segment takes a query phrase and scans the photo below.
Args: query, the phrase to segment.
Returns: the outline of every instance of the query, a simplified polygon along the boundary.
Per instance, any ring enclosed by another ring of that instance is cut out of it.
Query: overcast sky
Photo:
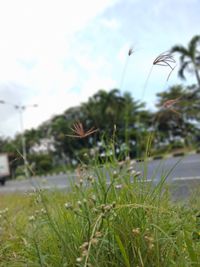
[[[134,98],[143,100],[148,103],[148,107],[153,108],[155,104],[155,94],[166,89],[171,85],[179,83],[176,72],[172,73],[169,83],[165,83],[168,72],[165,68],[154,68],[143,97],[142,93],[147,76],[153,61],[157,55],[169,49],[176,44],[186,45],[193,36],[200,33],[200,0],[78,0],[0,0],[0,99],[17,104],[27,105],[37,103],[39,108],[28,108],[24,113],[24,122],[25,128],[35,127],[54,115],[62,112],[68,108],[85,101],[99,89],[110,89],[122,86],[122,90],[131,92]],[[20,130],[19,123],[19,115],[11,105],[0,105],[0,135],[12,135]],[[133,46],[134,54],[130,57],[123,85],[121,81],[122,74],[129,47]]]

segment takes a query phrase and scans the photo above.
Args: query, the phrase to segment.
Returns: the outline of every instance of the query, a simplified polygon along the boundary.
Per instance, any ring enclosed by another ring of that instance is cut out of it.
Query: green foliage
[[[24,172],[24,165],[21,165],[17,166],[15,173],[17,179],[20,179],[20,177],[24,177],[25,173]]]
[[[40,175],[45,173],[49,173],[52,169],[52,159],[51,155],[45,154],[31,154],[28,159],[31,167],[30,166],[30,171],[35,175]]]
[[[27,153],[30,167],[35,162],[38,168],[33,171],[38,174],[48,173],[53,169],[59,169],[59,166],[72,166],[75,161],[81,162],[84,158],[85,153],[91,156],[94,150],[103,155],[107,153],[105,147],[96,145],[106,136],[111,137],[115,130],[115,137],[117,144],[114,152],[125,156],[129,155],[131,158],[142,157],[145,150],[146,142],[148,138],[149,131],[153,131],[155,137],[152,146],[155,155],[165,147],[166,152],[173,148],[168,145],[178,142],[178,139],[184,139],[184,144],[185,148],[193,146],[200,140],[198,124],[200,116],[199,108],[200,104],[200,94],[195,86],[185,87],[178,85],[169,88],[169,90],[157,94],[158,100],[157,105],[158,111],[151,113],[145,109],[144,103],[135,101],[129,93],[121,94],[119,90],[114,89],[109,92],[101,90],[80,106],[66,110],[63,114],[56,116],[36,129],[27,130],[25,133]],[[12,157],[12,169],[14,174],[17,166],[23,164],[21,145],[21,135],[18,135],[14,140],[4,139],[1,140],[0,147],[2,152],[8,152]],[[71,129],[76,121],[81,121],[86,130],[94,127],[100,129],[96,133],[83,139],[68,137],[67,134],[71,134]],[[179,100],[174,107],[174,110],[163,108],[163,103],[170,99],[176,99],[177,97]],[[36,147],[43,146],[44,142],[49,142],[44,152],[39,156]]]
[[[198,134],[198,124],[200,116],[199,108],[200,106],[200,93],[195,86],[193,86],[186,88],[180,85],[170,87],[168,91],[165,91],[157,94],[158,98],[157,106],[159,109],[156,113],[154,117],[154,123],[156,131],[156,140],[158,145],[164,142],[168,142],[172,143],[176,142],[176,139],[184,140],[185,147],[187,147],[197,142]],[[163,104],[169,99],[178,99],[177,103],[170,109],[163,108]]]
[[[176,52],[180,54],[180,64],[179,75],[182,79],[186,79],[184,73],[186,69],[188,72],[192,72],[195,74],[197,81],[199,89],[200,87],[200,77],[199,73],[200,67],[200,53],[199,49],[200,45],[200,35],[195,35],[190,41],[187,48],[184,47],[180,45],[175,45],[177,46],[172,47],[171,52]]]
[[[106,164],[103,169],[95,165],[82,166],[77,179],[73,184],[71,192],[41,191],[24,195],[2,195],[0,200],[0,220],[2,232],[0,239],[0,266],[21,266],[25,263],[29,266],[94,266],[98,267],[117,266],[145,266],[154,267],[161,266],[165,267],[182,266],[198,266],[200,259],[199,251],[200,247],[199,237],[200,231],[198,220],[200,199],[197,197],[187,204],[171,202],[169,192],[164,182],[167,177],[163,176],[158,184],[149,183],[143,178],[139,179],[133,175],[130,179],[130,168],[132,163],[127,161],[119,167],[113,156],[112,164]],[[107,172],[110,177],[110,185],[107,184]]]

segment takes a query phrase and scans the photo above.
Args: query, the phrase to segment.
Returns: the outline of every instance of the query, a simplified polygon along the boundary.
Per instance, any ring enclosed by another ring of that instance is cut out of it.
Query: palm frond
[[[193,37],[190,42],[188,46],[189,50],[190,53],[193,59],[195,59],[196,49],[199,42],[199,46],[200,44],[200,35],[197,35]]]
[[[185,58],[188,57],[184,54],[180,55],[180,62],[181,66],[185,61]]]
[[[182,55],[189,56],[189,52],[185,47],[180,45],[175,45],[177,46],[173,46],[170,51],[171,53],[175,53],[176,52]]]
[[[200,69],[200,55],[195,58],[195,63],[198,69],[199,67]]]
[[[179,77],[183,79],[184,81],[185,79],[185,77],[184,72],[186,68],[187,68],[190,63],[189,61],[186,61],[182,63],[180,68],[178,72]]]

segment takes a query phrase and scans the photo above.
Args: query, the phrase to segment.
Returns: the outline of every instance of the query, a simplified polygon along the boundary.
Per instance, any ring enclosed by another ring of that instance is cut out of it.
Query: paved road
[[[179,195],[185,196],[188,192],[188,188],[194,188],[198,185],[200,185],[200,155],[196,154],[197,155],[188,155],[182,158],[176,157],[166,159],[162,160],[156,160],[150,161],[146,163],[142,162],[136,164],[136,170],[141,171],[146,175],[148,180],[154,179],[155,181],[159,181],[161,176],[166,175],[171,169],[171,172],[167,178],[168,183],[173,181],[173,184],[178,186],[181,191]],[[36,188],[65,188],[70,187],[70,183],[76,179],[75,175],[71,174],[64,174],[48,177],[38,178],[36,177],[29,180],[19,181],[8,181],[4,187],[0,187],[0,193],[9,192],[15,192],[19,191],[21,192],[25,192],[29,190],[33,190]]]
[[[200,155],[198,154],[194,154],[192,155],[188,155],[184,157],[174,157],[166,159],[160,160],[154,160],[145,164],[142,162],[137,165],[137,170],[139,170],[146,174],[146,175],[148,179],[152,179],[152,177],[159,180],[161,176],[165,175],[171,171],[171,172],[168,177],[168,181],[175,180],[173,179],[180,178],[200,177]]]

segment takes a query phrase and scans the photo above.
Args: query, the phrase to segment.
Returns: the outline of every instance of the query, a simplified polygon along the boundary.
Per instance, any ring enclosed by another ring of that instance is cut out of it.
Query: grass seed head
[[[175,62],[176,64],[176,62],[172,54],[168,52],[163,52],[165,53],[162,53],[157,57],[156,58],[153,62],[153,65],[163,66],[168,67],[172,70],[173,70],[173,66],[172,66]]]
[[[128,56],[131,56],[133,53],[133,48],[131,46],[128,52]]]
[[[96,129],[93,127],[91,128],[87,131],[85,131],[82,123],[78,121],[79,122],[74,123],[73,128],[71,128],[71,129],[74,134],[75,135],[71,134],[73,135],[65,135],[69,137],[80,138],[84,138],[98,131],[98,129]]]
[[[31,222],[35,221],[35,216],[31,215],[33,216],[29,216],[29,221]]]
[[[97,202],[97,199],[95,195],[92,195],[90,199],[91,199],[94,204]]]
[[[98,238],[102,237],[102,233],[99,231],[98,230],[95,234],[95,237]]]
[[[118,173],[115,169],[113,172],[113,178],[117,178],[118,177]]]
[[[128,171],[131,171],[129,172],[134,171],[135,173],[135,169],[134,166],[131,165],[128,169]]]
[[[8,208],[6,208],[0,211],[1,216],[2,215],[4,215],[8,213]]]
[[[154,242],[154,238],[150,236],[146,235],[145,234],[144,239],[150,244]]]
[[[94,179],[95,178],[91,175],[90,174],[87,178],[88,181],[92,182]]]
[[[93,238],[92,240],[91,238],[91,244],[96,245],[98,243],[98,239],[97,238]]]
[[[154,248],[154,244],[152,243],[151,242],[148,246],[148,249],[151,250]]]
[[[179,98],[171,99],[170,99],[164,102],[162,106],[165,108],[170,108],[177,103],[178,103],[181,97],[177,97]]]
[[[43,208],[42,207],[41,212],[42,214],[46,214],[48,212]]]
[[[99,213],[98,209],[94,208],[93,207],[92,211],[97,214],[98,213]]]
[[[83,201],[84,204],[87,204],[87,199],[84,198]]]
[[[170,52],[163,52],[165,53],[161,53],[153,62],[153,65],[168,67],[170,68],[170,71],[167,78],[167,82],[169,79],[169,78],[174,70],[176,66],[176,62],[173,56]]]
[[[72,209],[73,207],[71,203],[70,202],[66,202],[64,205],[66,209]]]
[[[86,257],[88,254],[88,250],[83,250],[81,255],[84,257]]]
[[[135,228],[131,230],[133,231],[132,232],[134,236],[141,234],[140,233],[140,228]]]
[[[81,263],[83,259],[82,257],[78,257],[76,260],[77,263]]]
[[[116,186],[115,184],[115,189],[121,189],[122,188],[122,184],[117,184]]]
[[[84,242],[80,247],[81,251],[88,249],[89,243],[88,242]]]
[[[78,202],[77,200],[77,204],[80,208],[82,206],[82,202],[79,200]]]

